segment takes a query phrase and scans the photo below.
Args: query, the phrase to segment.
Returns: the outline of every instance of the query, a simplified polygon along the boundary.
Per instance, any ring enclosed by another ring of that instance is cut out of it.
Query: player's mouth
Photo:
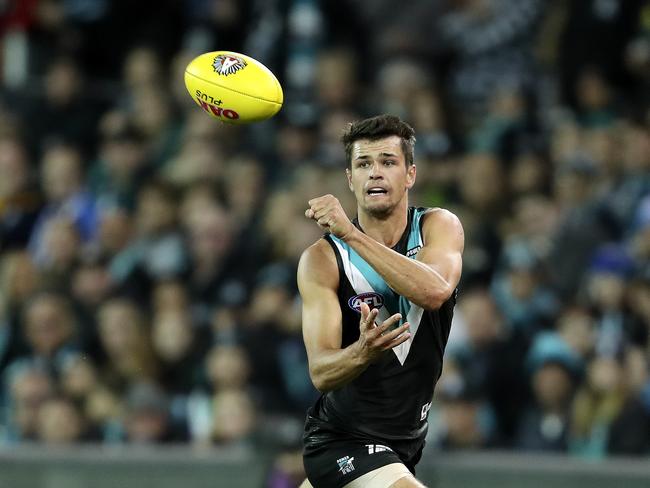
[[[386,195],[388,192],[385,188],[376,186],[372,186],[374,187],[371,187],[366,190],[366,194],[371,197],[378,197],[384,195]]]

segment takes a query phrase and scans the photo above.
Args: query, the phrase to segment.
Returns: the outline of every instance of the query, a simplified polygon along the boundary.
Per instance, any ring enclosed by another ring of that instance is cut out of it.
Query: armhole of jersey
[[[337,288],[337,294],[339,294],[341,285],[341,280],[342,272],[344,275],[344,269],[342,259],[336,245],[329,234],[325,234],[323,237],[333,250],[336,259],[338,274],[338,282],[339,284]]]
[[[423,231],[423,226],[426,215],[431,211],[431,208],[423,207],[419,207],[415,210],[421,215],[419,215],[418,228],[419,238],[422,245],[426,244],[425,243]]]

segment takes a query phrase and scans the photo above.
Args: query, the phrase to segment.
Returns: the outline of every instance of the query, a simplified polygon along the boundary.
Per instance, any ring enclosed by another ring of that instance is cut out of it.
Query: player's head
[[[415,135],[413,128],[396,116],[381,115],[350,124],[342,137],[348,163],[347,173],[350,190],[354,192],[359,207],[370,214],[379,217],[389,215],[396,206],[407,201],[407,192],[415,182],[416,170],[413,158]]]
[[[349,124],[341,139],[344,145],[348,167],[351,163],[354,143],[360,140],[366,140],[373,141],[391,136],[396,136],[400,138],[400,146],[407,165],[412,165],[414,161],[415,131],[411,126],[396,116],[385,114],[353,122]]]

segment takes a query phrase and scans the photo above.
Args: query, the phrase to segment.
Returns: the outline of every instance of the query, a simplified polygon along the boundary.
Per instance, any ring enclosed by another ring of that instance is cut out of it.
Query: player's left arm
[[[460,279],[462,264],[462,254],[464,246],[464,233],[460,221],[452,212],[442,209],[432,209],[424,215],[422,224],[423,246],[419,251],[415,260],[406,257],[379,243],[356,229],[345,237],[346,242],[383,277],[387,284],[398,294],[403,296],[413,303],[429,310],[436,310],[451,297]]]

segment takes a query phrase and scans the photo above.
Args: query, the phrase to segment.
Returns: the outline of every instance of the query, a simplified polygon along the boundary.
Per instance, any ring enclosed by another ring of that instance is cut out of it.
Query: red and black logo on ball
[[[239,114],[234,110],[220,107],[223,103],[221,99],[217,99],[206,93],[201,92],[200,90],[196,90],[196,101],[205,112],[210,113],[218,117],[223,117],[232,120],[239,119]]]

